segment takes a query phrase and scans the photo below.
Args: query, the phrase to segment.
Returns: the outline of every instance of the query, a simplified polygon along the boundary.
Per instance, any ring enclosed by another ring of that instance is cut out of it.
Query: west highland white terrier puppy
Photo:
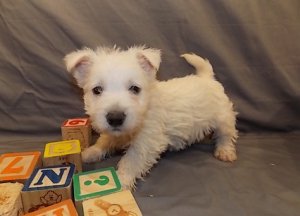
[[[161,62],[161,52],[156,49],[146,48],[142,46],[136,46],[125,50],[117,48],[107,48],[101,47],[96,50],[86,48],[69,54],[65,57],[66,69],[76,78],[79,87],[83,88],[86,113],[90,116],[93,128],[101,134],[96,143],[82,152],[82,158],[84,162],[92,162],[101,160],[108,154],[120,149],[126,152],[118,164],[117,172],[123,188],[134,188],[137,179],[141,179],[160,158],[161,153],[169,149],[174,150],[180,150],[202,139],[213,130],[216,141],[214,156],[223,161],[233,161],[237,159],[235,143],[237,137],[236,122],[236,113],[233,109],[233,105],[224,92],[223,86],[215,79],[212,67],[209,62],[194,54],[183,54],[182,57],[196,69],[196,74],[164,81],[156,81],[156,74]]]

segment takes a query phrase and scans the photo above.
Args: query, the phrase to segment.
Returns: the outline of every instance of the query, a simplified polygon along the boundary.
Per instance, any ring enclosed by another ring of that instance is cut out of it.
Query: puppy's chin
[[[109,128],[105,130],[105,132],[113,136],[117,136],[116,137],[120,136],[124,136],[124,135],[126,136],[132,134],[134,134],[136,130],[136,128],[118,127],[120,128]]]
[[[113,136],[118,136],[116,137],[126,134],[124,130],[121,128],[110,128],[106,130],[106,134],[107,133]]]
[[[101,126],[97,125],[93,125],[94,130],[99,133],[103,133],[108,134],[112,136],[116,136],[116,137],[120,136],[125,135],[131,132],[130,130],[125,128],[124,126],[118,127],[112,127],[106,124],[103,127],[103,125]]]

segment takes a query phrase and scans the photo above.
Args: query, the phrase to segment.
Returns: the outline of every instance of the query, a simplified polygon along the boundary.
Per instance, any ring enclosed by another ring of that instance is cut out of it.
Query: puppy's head
[[[127,50],[121,50],[118,48],[98,48],[97,50],[85,49],[70,53],[64,59],[67,67],[67,71],[73,75],[79,85],[84,91],[85,111],[91,118],[93,127],[99,132],[106,132],[115,135],[131,132],[140,126],[148,105],[150,95],[151,85],[155,81],[156,73],[159,67],[161,59],[159,50],[142,47],[132,47]]]

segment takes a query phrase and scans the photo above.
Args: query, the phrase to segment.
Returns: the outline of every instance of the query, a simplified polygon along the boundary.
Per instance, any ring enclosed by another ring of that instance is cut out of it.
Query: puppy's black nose
[[[122,125],[123,124],[126,117],[125,113],[123,112],[116,111],[112,111],[112,112],[107,113],[106,118],[109,125],[113,127],[118,127]]]

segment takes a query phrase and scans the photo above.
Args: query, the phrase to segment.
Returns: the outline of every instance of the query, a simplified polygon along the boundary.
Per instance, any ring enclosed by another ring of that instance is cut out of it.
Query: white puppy
[[[216,141],[215,157],[223,161],[233,161],[237,159],[235,145],[234,143],[237,137],[237,131],[235,127],[236,114],[233,110],[233,105],[225,94],[222,85],[215,80],[212,67],[209,62],[194,54],[186,54],[182,55],[196,70],[196,74],[161,82],[156,80],[156,74],[161,61],[161,54],[159,50],[146,48],[142,46],[121,50],[117,48],[98,48],[97,50],[85,49],[70,53],[65,58],[67,70],[74,76],[78,84],[84,91],[85,110],[91,119],[93,128],[101,134],[96,144],[83,151],[82,156],[84,162],[91,162],[101,160],[107,154],[119,149],[126,149],[126,153],[121,159],[118,165],[118,175],[124,188],[133,188],[137,179],[141,179],[160,158],[160,154],[168,149],[180,150],[203,138],[213,130]]]

